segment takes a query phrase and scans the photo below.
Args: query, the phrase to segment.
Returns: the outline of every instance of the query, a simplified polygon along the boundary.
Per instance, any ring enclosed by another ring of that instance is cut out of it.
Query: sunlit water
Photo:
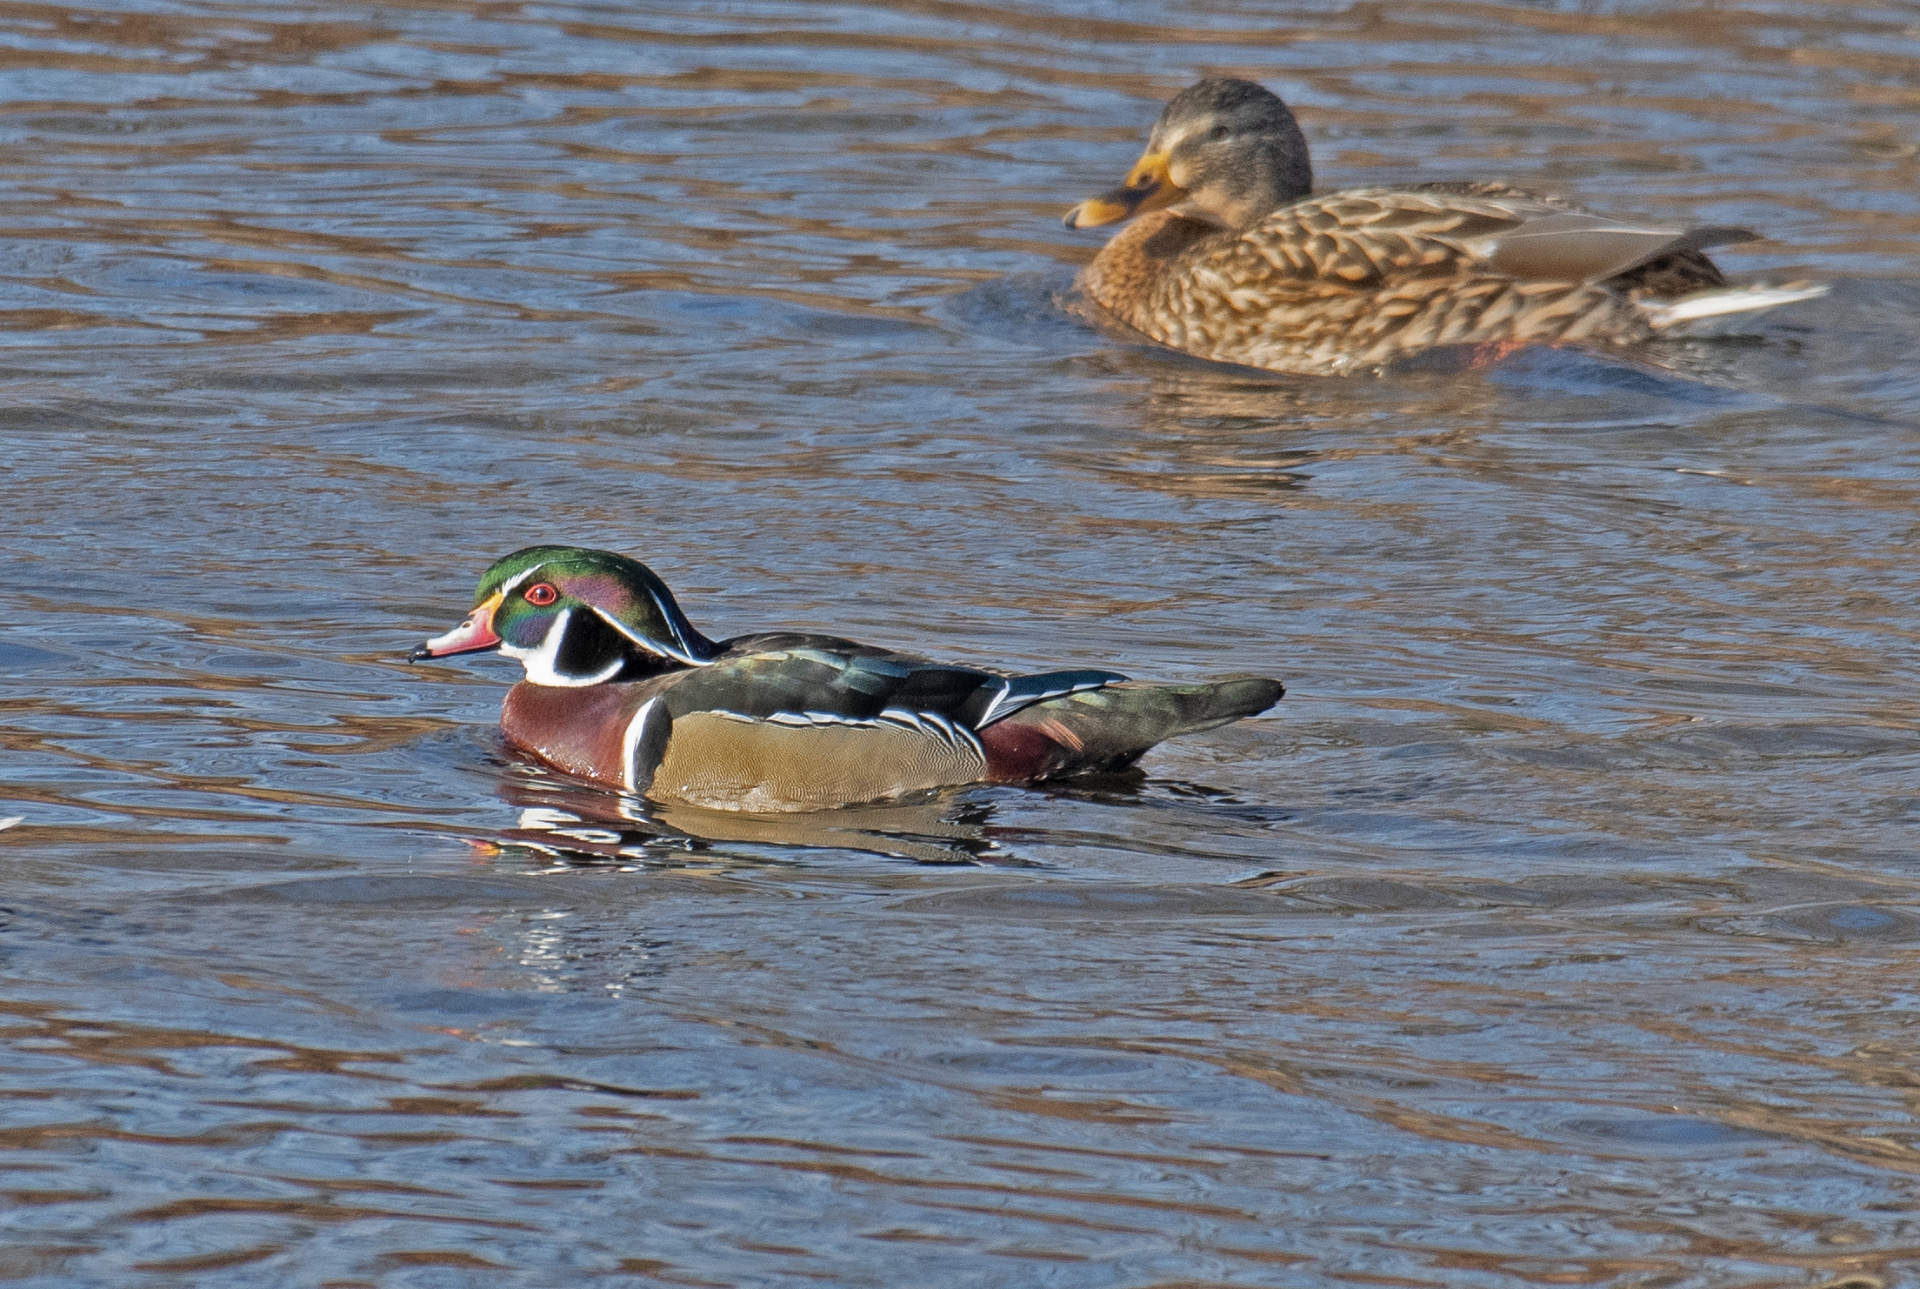
[[[6,798],[0,984],[0,1276],[20,1285],[1871,1285],[1920,1271],[1920,870],[1920,575],[1919,6],[1790,4],[1073,5],[282,4],[0,5]],[[1625,361],[1559,351],[1347,381],[1266,378],[1123,344],[1061,308],[1098,235],[1061,230],[1058,213],[1124,174],[1160,101],[1204,69],[1257,76],[1297,103],[1325,185],[1503,177],[1627,212],[1755,227],[1773,238],[1722,256],[1736,276],[1831,280],[1827,299]],[[1138,781],[984,791],[793,821],[644,811],[516,761],[495,732],[510,663],[406,667],[404,649],[457,620],[488,561],[534,540],[605,544],[653,563],[709,633],[814,627],[975,664],[1115,666],[1145,679],[1270,670],[1292,691],[1276,714],[1156,750]]]

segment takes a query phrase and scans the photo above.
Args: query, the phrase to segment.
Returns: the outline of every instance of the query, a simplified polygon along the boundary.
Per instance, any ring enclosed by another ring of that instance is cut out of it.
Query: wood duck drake
[[[1622,344],[1644,341],[1685,321],[1764,308],[1824,294],[1824,285],[1729,286],[1704,249],[1758,238],[1740,228],[1664,226],[1597,215],[1564,201],[1496,183],[1448,183],[1353,189],[1314,196],[1307,143],[1292,113],[1276,95],[1245,79],[1208,79],[1183,91],[1166,106],[1123,186],[1074,207],[1064,218],[1069,228],[1088,228],[1140,217],[1112,238],[1080,276],[1084,291],[1113,315],[1150,338],[1200,357],[1291,373],[1340,374],[1369,369],[1437,345]]]
[[[724,809],[778,811],[827,807],[976,782],[1020,783],[1124,767],[1166,738],[1228,723],[1269,709],[1284,693],[1281,682],[1256,676],[1193,684],[1140,684],[1112,671],[1078,670],[1017,677],[944,664],[828,636],[775,632],[711,641],[692,626],[663,582],[643,564],[613,552],[562,546],[535,546],[507,555],[484,573],[467,620],[412,651],[410,660],[496,650],[522,662],[526,675],[506,696],[501,723],[507,740],[561,771],[648,797]]]

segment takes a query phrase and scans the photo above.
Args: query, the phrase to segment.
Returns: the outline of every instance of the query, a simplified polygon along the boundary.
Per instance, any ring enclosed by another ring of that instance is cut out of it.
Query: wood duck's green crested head
[[[667,586],[641,562],[609,551],[553,545],[524,548],[499,560],[482,576],[469,617],[452,631],[429,640],[409,654],[412,660],[494,650],[523,662],[529,682],[545,685],[577,687],[639,677],[710,662],[716,646],[689,623]]]
[[[1145,152],[1119,188],[1074,207],[1065,218],[1067,228],[1084,228],[1118,222],[1147,211],[1172,207],[1178,214],[1242,232],[1278,206],[1309,195],[1313,180],[1308,145],[1293,115],[1281,99],[1255,82],[1219,77],[1194,84],[1170,101],[1154,126]]]

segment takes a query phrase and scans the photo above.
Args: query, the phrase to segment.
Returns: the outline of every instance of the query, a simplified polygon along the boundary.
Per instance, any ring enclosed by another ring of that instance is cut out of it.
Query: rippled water
[[[28,1285],[1870,1285],[1920,1271],[1918,666],[1920,6],[1792,3],[1025,4],[156,3],[87,9],[0,3],[0,251],[6,530],[4,932],[0,937],[0,1278]],[[1123,344],[1060,308],[1098,236],[1061,230],[1059,212],[1124,174],[1161,100],[1204,69],[1259,77],[1297,103],[1325,185],[1499,177],[1654,216],[1751,225],[1774,238],[1722,256],[1735,275],[1825,278],[1835,291],[1721,341],[1672,342],[1635,360],[1535,351],[1487,368],[1421,364],[1383,380],[1270,379]],[[460,617],[481,568],[521,543],[604,544],[648,559],[710,632],[820,627],[966,662],[1114,666],[1148,679],[1271,669],[1292,691],[1276,714],[1152,753],[1143,779],[954,797],[779,821],[631,808],[516,761],[495,734],[509,663],[406,667],[403,650]]]

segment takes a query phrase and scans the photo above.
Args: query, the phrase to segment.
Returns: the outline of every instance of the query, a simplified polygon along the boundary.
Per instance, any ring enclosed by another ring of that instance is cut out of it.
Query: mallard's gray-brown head
[[[1312,176],[1307,144],[1293,115],[1279,97],[1252,81],[1225,78],[1204,80],[1181,92],[1167,105],[1152,130],[1146,152],[1129,173],[1123,186],[1073,208],[1064,219],[1069,228],[1085,228],[1118,222],[1147,211],[1171,207],[1181,214],[1237,231],[1249,228],[1276,207],[1310,194]]]

